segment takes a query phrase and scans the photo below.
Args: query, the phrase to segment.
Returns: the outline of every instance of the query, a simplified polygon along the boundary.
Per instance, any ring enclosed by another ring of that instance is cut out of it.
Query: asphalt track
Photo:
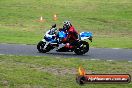
[[[132,49],[126,49],[112,48],[114,49],[108,48],[90,48],[89,52],[84,55],[77,55],[72,52],[57,52],[53,50],[53,51],[46,53],[39,53],[36,48],[36,45],[32,45],[16,44],[0,44],[0,54],[3,55],[1,54],[8,55],[17,55],[32,56],[55,56],[67,58],[74,58],[89,59],[94,59],[92,60],[97,59],[112,60],[125,60],[132,61]]]

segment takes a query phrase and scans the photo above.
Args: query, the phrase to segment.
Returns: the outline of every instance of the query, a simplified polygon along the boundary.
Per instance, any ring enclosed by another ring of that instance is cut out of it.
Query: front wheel
[[[44,47],[46,43],[42,41],[40,41],[37,46],[38,51],[41,53],[46,53],[47,51],[48,50],[44,49]]]
[[[78,43],[74,51],[77,55],[82,55],[88,52],[89,50],[89,43],[85,41],[82,41],[78,42]]]

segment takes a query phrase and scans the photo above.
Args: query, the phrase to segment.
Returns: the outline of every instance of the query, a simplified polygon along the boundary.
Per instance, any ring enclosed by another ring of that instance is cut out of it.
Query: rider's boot
[[[65,47],[67,48],[71,48],[70,49],[74,47],[69,44],[71,43],[66,43]]]

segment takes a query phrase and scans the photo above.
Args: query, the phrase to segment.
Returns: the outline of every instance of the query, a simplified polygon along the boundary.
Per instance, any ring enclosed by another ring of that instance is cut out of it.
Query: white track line
[[[132,62],[132,61],[128,61],[128,62]]]
[[[110,62],[115,60],[107,60],[105,61],[110,61]]]
[[[4,54],[0,54],[1,55],[6,55]]]
[[[101,60],[99,59],[89,59],[92,60]]]

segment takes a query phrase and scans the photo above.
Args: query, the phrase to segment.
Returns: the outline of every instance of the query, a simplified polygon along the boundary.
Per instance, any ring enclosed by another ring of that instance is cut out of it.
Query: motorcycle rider
[[[73,48],[72,47],[76,42],[76,41],[78,38],[78,33],[74,27],[71,23],[70,21],[66,21],[62,22],[64,23],[63,29],[64,29],[67,34],[68,34],[66,40],[65,38],[66,42],[69,42],[70,44],[72,46],[69,46],[69,44],[67,45],[69,48]]]
[[[64,39],[63,40],[62,42],[58,42],[59,44],[58,49],[59,49],[65,46],[65,47],[69,48],[73,48],[72,47],[76,42],[76,41],[78,38],[78,32],[75,30],[74,25],[73,27],[70,21],[64,21],[63,24],[64,22],[63,28],[60,30],[63,30],[67,35],[68,36]],[[50,30],[46,32],[46,36],[48,37],[52,37],[53,39],[58,40],[56,39],[57,35],[57,31],[56,24],[52,25],[52,26]]]

